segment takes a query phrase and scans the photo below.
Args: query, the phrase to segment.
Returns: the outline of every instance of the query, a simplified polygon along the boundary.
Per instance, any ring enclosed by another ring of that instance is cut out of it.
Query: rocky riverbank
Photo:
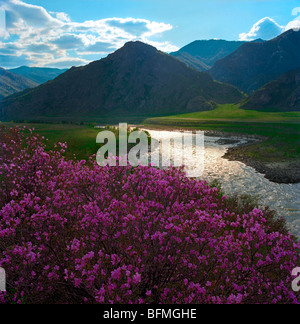
[[[216,142],[221,145],[233,145],[241,143],[241,137],[244,141],[244,144],[229,148],[227,152],[223,157],[230,161],[239,161],[253,168],[258,172],[264,175],[265,178],[275,183],[284,184],[293,184],[300,183],[300,159],[292,159],[286,158],[282,160],[274,159],[270,156],[264,156],[264,158],[258,158],[254,156],[249,156],[249,152],[253,152],[253,145],[264,142],[268,138],[254,135],[244,135],[237,136],[237,134],[214,131],[205,131],[205,136],[213,136],[222,137]]]
[[[250,144],[247,145],[229,148],[227,153],[223,157],[231,161],[239,161],[244,163],[249,166],[254,168],[258,172],[265,175],[267,179],[273,182],[283,184],[291,184],[300,183],[300,163],[299,159],[293,159],[282,161],[273,161],[275,162],[265,161],[261,160],[254,157],[249,157],[248,152]]]

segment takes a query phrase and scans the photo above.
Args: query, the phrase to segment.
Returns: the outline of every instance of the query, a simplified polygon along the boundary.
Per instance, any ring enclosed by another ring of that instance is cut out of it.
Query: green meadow
[[[245,154],[258,159],[269,161],[279,161],[289,159],[300,159],[300,112],[280,113],[250,111],[239,109],[239,107],[234,105],[219,105],[215,110],[203,112],[198,112],[186,114],[161,117],[146,117],[139,123],[146,126],[167,129],[178,128],[225,132],[231,134],[249,134],[263,136],[265,140],[257,144],[248,146]],[[68,146],[67,155],[76,154],[78,158],[85,159],[96,153],[100,146],[96,142],[96,137],[100,129],[93,128],[97,124],[93,118],[93,123],[83,125],[63,123],[4,123],[9,126],[16,125],[25,126],[28,128],[35,128],[36,132],[48,139],[49,148],[52,148],[56,142],[67,142]],[[120,120],[116,120],[116,125],[119,121]],[[98,122],[101,123],[101,117]]]
[[[196,124],[202,121],[214,121],[239,122],[270,123],[268,122],[277,123],[300,123],[300,112],[262,112],[250,110],[244,110],[239,108],[239,105],[232,105],[228,104],[226,105],[220,105],[215,109],[210,111],[198,112],[169,116],[165,117],[152,118],[146,119],[147,123],[164,123],[177,124],[181,122],[188,123],[188,121],[191,125]]]

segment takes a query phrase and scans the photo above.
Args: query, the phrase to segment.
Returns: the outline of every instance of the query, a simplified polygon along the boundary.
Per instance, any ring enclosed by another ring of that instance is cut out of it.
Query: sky
[[[208,39],[242,40],[249,41],[261,38],[267,40],[274,38],[287,30],[300,28],[300,0],[150,0],[0,0],[0,67],[11,68],[21,66],[66,68],[88,64],[92,61],[100,59],[120,48],[127,42],[139,40],[154,46],[167,53],[175,51],[195,40]]]

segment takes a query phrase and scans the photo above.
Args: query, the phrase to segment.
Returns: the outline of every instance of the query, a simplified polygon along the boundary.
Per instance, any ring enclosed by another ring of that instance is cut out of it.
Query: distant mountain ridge
[[[42,84],[46,82],[54,79],[61,74],[67,71],[67,69],[44,68],[36,67],[31,67],[23,66],[21,67],[9,70],[9,71],[15,74],[21,75],[22,76],[38,84]]]
[[[283,112],[292,111],[300,111],[300,67],[296,69],[288,72],[284,74],[277,80],[271,82],[255,92],[246,102],[241,108],[246,109],[264,111],[279,111]]]
[[[2,68],[0,68],[0,100],[3,98],[13,94],[24,90],[28,88],[32,88],[37,86],[38,84],[24,77],[10,72]]]
[[[191,43],[185,46],[178,51],[170,54],[190,66],[200,71],[205,71],[211,68],[215,62],[227,56],[232,53],[238,48],[246,42],[239,41],[213,40],[199,40]]]
[[[198,59],[189,54],[185,52],[181,52],[171,55],[176,58],[190,67],[200,72],[205,72],[205,71],[209,70],[210,67]]]
[[[34,89],[14,95],[3,100],[0,115],[1,120],[14,120],[31,117],[46,116],[100,116],[113,114],[119,116],[176,113],[197,111],[214,109],[216,103],[232,103],[241,101],[244,97],[236,88],[214,81],[209,74],[197,72],[171,56],[161,52],[149,45],[139,42],[131,42],[106,58],[83,67],[73,68],[62,74],[55,79]]]
[[[283,74],[300,66],[300,31],[289,30],[272,40],[263,42],[259,41],[246,43],[239,47],[235,52],[224,58],[216,62],[209,72],[214,79],[234,85],[246,93],[250,94],[257,90],[269,82],[278,78]]]

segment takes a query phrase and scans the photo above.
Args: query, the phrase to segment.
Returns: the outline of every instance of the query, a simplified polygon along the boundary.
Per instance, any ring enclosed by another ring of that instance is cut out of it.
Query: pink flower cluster
[[[265,212],[256,209],[246,214],[238,214],[226,207],[226,197],[222,197],[218,189],[209,187],[206,182],[187,178],[181,169],[160,170],[152,167],[99,167],[92,159],[88,162],[67,160],[62,156],[66,148],[64,144],[58,144],[55,151],[47,151],[42,139],[33,132],[25,134],[23,130],[15,128],[9,130],[3,127],[0,130],[0,264],[7,272],[7,293],[0,293],[0,303],[124,303],[128,304],[151,303],[217,303],[298,303],[297,295],[291,290],[291,270],[299,265],[299,245],[284,229],[274,230],[273,221]]]

